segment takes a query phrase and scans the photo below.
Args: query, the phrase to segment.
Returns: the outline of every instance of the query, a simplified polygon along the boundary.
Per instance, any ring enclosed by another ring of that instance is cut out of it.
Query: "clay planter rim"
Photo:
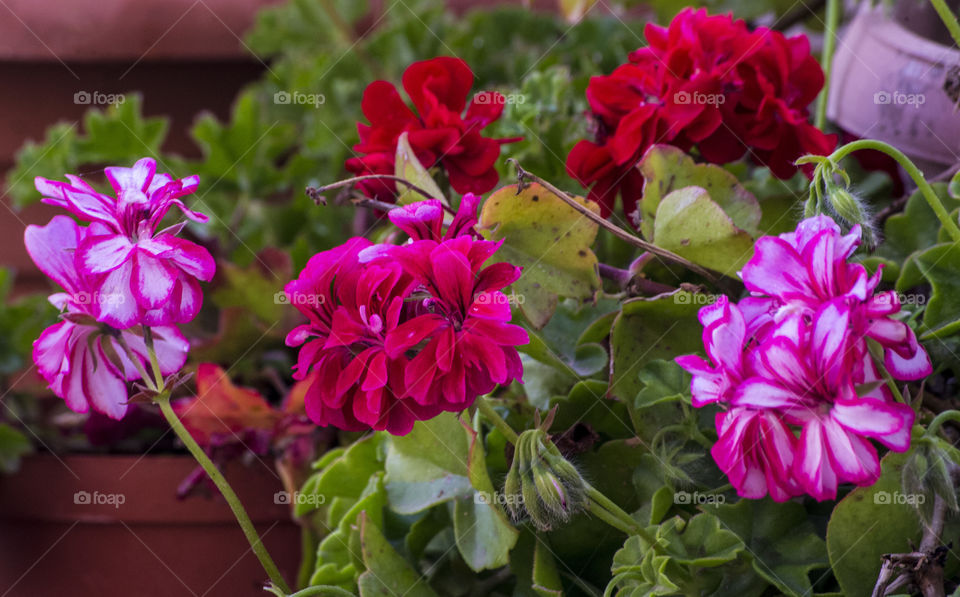
[[[855,134],[889,142],[915,160],[925,161],[921,166],[945,167],[957,162],[955,156],[960,154],[960,114],[943,88],[947,70],[960,62],[960,51],[923,37],[909,30],[885,13],[882,6],[874,8],[864,3],[843,34],[833,64],[833,72],[828,101],[828,117],[841,127]],[[922,94],[924,99],[921,105],[893,102],[892,94],[904,96]],[[904,131],[915,131],[915,136],[910,136]]]
[[[0,520],[30,520],[49,522],[108,524],[165,524],[176,525],[237,523],[229,505],[218,495],[177,498],[176,491],[180,482],[196,469],[196,463],[190,455],[120,455],[39,453],[25,457],[17,474],[0,476]],[[254,461],[249,464],[234,461],[220,468],[235,490],[254,523],[268,523],[293,520],[289,506],[275,498],[282,484],[272,467],[272,460]]]

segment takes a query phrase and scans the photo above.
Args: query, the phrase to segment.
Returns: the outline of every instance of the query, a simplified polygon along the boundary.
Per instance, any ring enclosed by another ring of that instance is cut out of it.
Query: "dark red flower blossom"
[[[525,329],[510,324],[511,312],[507,298],[500,290],[520,277],[520,269],[505,262],[483,267],[500,244],[478,239],[474,229],[479,197],[467,193],[448,228],[443,231],[443,206],[435,200],[416,203],[389,211],[390,220],[411,236],[412,242],[401,246],[376,245],[357,237],[339,247],[313,256],[299,276],[285,287],[289,299],[309,320],[289,333],[287,344],[301,347],[294,377],[299,380],[314,375],[305,397],[306,412],[316,423],[350,430],[383,429],[398,436],[409,432],[415,421],[431,418],[444,411],[459,412],[469,407],[478,396],[522,377],[522,366],[516,346],[529,342]]]
[[[777,177],[788,178],[798,170],[793,161],[806,153],[825,154],[835,147],[836,136],[826,135],[808,122],[808,106],[822,89],[824,77],[805,36],[786,37],[765,27],[750,31],[742,20],[735,20],[729,15],[708,15],[706,10],[685,9],[665,28],[650,24],[644,29],[649,45],[630,53],[629,61],[608,75],[592,77],[586,93],[596,128],[595,140],[579,142],[567,157],[567,172],[591,191],[589,197],[601,205],[603,214],[608,216],[619,193],[626,213],[631,215],[641,194],[643,179],[634,167],[651,145],[665,142],[689,151],[694,146],[705,161],[724,164],[749,153],[756,162],[768,166]]]
[[[407,106],[392,83],[379,80],[368,85],[362,98],[362,109],[370,124],[358,123],[360,142],[352,148],[363,156],[347,159],[346,168],[355,175],[393,173],[398,139],[404,131],[417,158],[427,168],[440,165],[445,169],[452,187],[459,193],[485,193],[496,185],[498,178],[494,165],[500,153],[500,145],[518,139],[493,139],[482,136],[479,131],[500,117],[505,103],[503,96],[495,92],[478,93],[467,107],[467,100],[474,77],[466,63],[458,58],[440,57],[411,64],[403,75],[403,86],[416,109],[416,113]],[[395,184],[385,181],[365,181],[359,186],[366,195],[391,202],[395,194]]]

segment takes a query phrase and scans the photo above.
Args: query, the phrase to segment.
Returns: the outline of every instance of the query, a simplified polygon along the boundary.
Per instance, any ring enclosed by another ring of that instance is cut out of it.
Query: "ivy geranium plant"
[[[412,109],[391,81],[373,80],[363,92],[353,154],[342,166],[355,176],[307,188],[311,217],[322,218],[336,204],[354,211],[355,234],[340,242],[303,244],[283,290],[263,312],[283,322],[292,388],[279,407],[231,381],[209,347],[188,340],[182,328],[197,317],[218,265],[233,282],[212,295],[223,306],[254,277],[229,259],[213,260],[207,216],[187,206],[203,181],[160,173],[152,157],[104,170],[110,189],[98,190],[82,177],[35,180],[38,194],[67,213],[26,231],[25,244],[38,267],[63,289],[49,298],[61,316],[33,344],[33,358],[48,387],[73,410],[123,419],[136,404],[155,405],[203,470],[231,507],[277,596],[340,595],[885,595],[900,590],[941,596],[956,590],[960,562],[950,545],[957,532],[960,412],[954,409],[960,343],[958,183],[931,185],[904,154],[884,143],[862,139],[842,146],[810,118],[810,106],[828,83],[804,35],[791,36],[703,10],[686,9],[666,27],[646,26],[647,45],[585,85],[585,135],[564,147],[567,179],[526,170],[537,120],[494,89],[473,92],[475,73],[462,58],[443,56],[410,64],[399,77]],[[283,578],[214,460],[242,446],[277,446],[313,463],[291,508],[306,532],[300,578]],[[918,189],[899,212],[878,219],[842,163],[861,149],[880,152],[883,172],[898,164]],[[330,448],[315,456],[307,438],[317,425],[332,430]],[[170,401],[194,382],[181,372],[194,351],[197,395]],[[520,90],[553,85],[562,73],[527,78]]]

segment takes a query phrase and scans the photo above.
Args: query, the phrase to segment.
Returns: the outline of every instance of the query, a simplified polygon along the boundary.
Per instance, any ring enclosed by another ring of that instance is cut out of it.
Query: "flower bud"
[[[862,229],[864,242],[870,246],[875,245],[876,240],[874,235],[873,224],[868,207],[864,202],[847,188],[833,183],[828,183],[826,187],[828,201],[835,214],[850,225],[860,225]]]
[[[522,433],[517,440],[513,462],[507,476],[504,489],[508,508],[515,521],[528,517],[539,530],[550,530],[559,522],[566,522],[586,504],[586,485],[576,468],[565,459],[550,439],[547,433],[540,429],[531,429]]]

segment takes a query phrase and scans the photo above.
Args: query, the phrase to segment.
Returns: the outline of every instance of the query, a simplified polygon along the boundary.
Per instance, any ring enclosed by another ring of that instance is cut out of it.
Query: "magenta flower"
[[[716,414],[716,426],[719,439],[710,450],[720,469],[727,475],[742,497],[760,499],[769,493],[775,501],[782,502],[801,493],[792,472],[795,459],[797,440],[794,434],[778,415],[772,411],[737,407]]]
[[[139,379],[138,371],[124,348],[124,343],[143,368],[149,368],[149,358],[143,337],[128,330],[122,331],[97,323],[95,316],[97,304],[105,300],[123,300],[112,297],[105,299],[78,270],[76,262],[79,248],[89,233],[67,216],[55,216],[45,227],[29,226],[25,233],[26,248],[39,269],[60,285],[65,292],[52,295],[49,301],[64,311],[63,321],[46,329],[34,343],[33,358],[41,375],[55,394],[65,400],[68,407],[77,412],[88,412],[90,408],[116,419],[122,418],[128,409],[127,381]],[[175,327],[153,327],[154,343],[162,374],[167,375],[182,369],[190,345]]]
[[[288,346],[301,346],[297,364],[294,368],[294,379],[303,380],[314,370],[318,374],[307,390],[305,405],[308,416],[318,425],[330,425],[347,430],[383,429],[398,435],[409,433],[415,420],[435,417],[439,410],[424,408],[408,398],[404,383],[405,358],[389,357],[384,347],[387,334],[396,327],[407,308],[405,302],[416,282],[396,263],[360,264],[357,254],[372,243],[362,238],[353,238],[337,248],[313,256],[298,278],[288,283],[285,290],[290,301],[309,321],[295,328],[287,335]]]
[[[469,407],[477,396],[489,393],[496,385],[522,379],[522,367],[516,346],[529,343],[529,337],[523,328],[509,323],[511,312],[508,299],[500,290],[520,277],[520,268],[507,263],[496,263],[485,268],[481,267],[499,249],[499,243],[474,239],[465,235],[440,242],[424,240],[393,248],[389,253],[420,283],[420,290],[426,294],[421,304],[422,313],[398,326],[387,335],[386,348],[390,356],[399,356],[415,350],[406,369],[405,382],[412,398],[424,406],[438,406],[443,410],[458,412]]]
[[[915,379],[931,373],[930,360],[907,324],[890,317],[900,310],[894,293],[874,293],[880,276],[869,276],[863,266],[848,261],[859,242],[858,228],[845,236],[831,219],[821,215],[801,222],[794,233],[758,239],[755,254],[740,273],[752,295],[734,305],[725,297],[699,311],[707,360],[695,355],[680,356],[675,361],[691,374],[692,405],[699,407],[715,402],[722,410],[715,419],[719,439],[710,453],[742,497],[758,498],[768,493],[778,502],[804,492],[820,500],[835,498],[839,483],[873,484],[880,473],[878,454],[870,439],[901,453],[909,448],[914,412],[908,405],[895,402],[869,352],[865,337],[875,338],[884,348],[884,366],[896,379]]]
[[[289,332],[287,345],[301,347],[294,377],[302,380],[313,372],[317,375],[306,394],[306,413],[317,423],[351,430],[384,429],[399,436],[410,431],[415,421],[432,418],[444,411],[459,412],[469,407],[478,396],[522,377],[522,366],[515,346],[529,342],[525,329],[509,324],[511,314],[507,298],[500,290],[518,278],[520,269],[505,262],[483,267],[500,244],[477,239],[474,229],[479,198],[469,194],[462,199],[459,211],[444,232],[444,208],[438,200],[423,201],[389,211],[390,220],[410,235],[413,241],[403,246],[376,245],[357,237],[336,248],[313,256],[298,278],[285,287],[289,299],[309,321]]]
[[[90,231],[77,249],[78,267],[100,295],[114,299],[94,302],[96,318],[120,330],[139,323],[152,326],[186,322],[195,317],[203,301],[198,280],[209,281],[215,272],[214,260],[205,248],[175,235],[184,227],[182,222],[158,232],[157,228],[171,207],[178,207],[191,221],[206,222],[207,217],[186,208],[180,198],[195,191],[198,185],[198,176],[176,180],[166,174],[156,174],[156,161],[144,157],[131,168],[111,167],[104,170],[117,197],[101,194],[77,176],[68,175],[69,183],[52,181],[38,177],[35,186],[44,196],[44,202],[65,208],[79,218],[91,222]]]
[[[794,232],[775,237],[765,236],[757,240],[754,256],[747,262],[740,275],[749,291],[768,300],[767,306],[777,321],[792,313],[813,314],[823,302],[838,298],[846,299],[853,308],[852,321],[855,334],[865,350],[865,336],[876,340],[885,348],[885,366],[895,378],[908,380],[919,379],[932,373],[932,366],[928,356],[907,324],[890,317],[900,311],[899,302],[894,292],[873,294],[880,280],[880,271],[870,277],[863,265],[847,261],[860,243],[860,228],[856,225],[848,235],[842,235],[839,226],[830,218],[822,215],[803,220]]]
[[[914,413],[909,406],[879,398],[857,395],[853,371],[864,360],[851,329],[851,309],[840,299],[823,305],[814,316],[811,325],[801,324],[798,337],[790,333],[775,336],[761,344],[754,355],[757,375],[746,380],[738,387],[731,403],[736,406],[781,413],[787,422],[802,426],[794,475],[803,490],[819,500],[835,498],[838,483],[873,484],[880,473],[878,454],[867,438],[873,438],[893,450],[901,452],[908,450]]]

